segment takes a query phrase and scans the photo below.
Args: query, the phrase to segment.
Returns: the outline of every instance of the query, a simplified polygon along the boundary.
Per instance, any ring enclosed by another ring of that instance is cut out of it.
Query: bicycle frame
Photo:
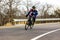
[[[26,23],[25,26],[25,30],[29,29],[28,28],[29,26],[31,30],[32,28],[32,24],[33,20],[32,22],[33,18],[29,18]]]

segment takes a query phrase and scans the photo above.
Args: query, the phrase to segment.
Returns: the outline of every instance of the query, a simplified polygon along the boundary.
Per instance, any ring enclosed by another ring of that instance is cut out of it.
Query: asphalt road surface
[[[35,40],[32,38],[34,38],[40,35],[41,37],[41,35],[54,30],[59,29],[60,29],[60,23],[48,23],[44,24],[35,24],[33,28],[33,29],[30,30],[29,28],[27,31],[24,29],[24,25],[18,27],[12,28],[8,28],[0,29],[0,40],[33,40],[31,39]],[[57,31],[53,32],[52,32],[45,35],[40,38],[40,37],[36,40],[60,40],[60,30]]]

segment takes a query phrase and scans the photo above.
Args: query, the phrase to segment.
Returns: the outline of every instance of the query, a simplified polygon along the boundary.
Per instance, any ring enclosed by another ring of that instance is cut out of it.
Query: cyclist
[[[31,20],[31,17],[33,19],[33,23],[32,24],[34,25],[36,18],[37,14],[38,16],[38,11],[37,11],[35,6],[32,6],[32,8],[28,13],[26,16],[27,18],[29,16],[28,22],[29,21]]]

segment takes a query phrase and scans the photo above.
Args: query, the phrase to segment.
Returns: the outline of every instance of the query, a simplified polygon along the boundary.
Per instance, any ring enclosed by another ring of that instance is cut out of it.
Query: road
[[[47,24],[43,23],[45,24],[35,24],[33,28],[33,29],[30,30],[29,28],[27,31],[24,29],[24,25],[23,25],[19,27],[12,28],[8,28],[0,29],[0,40],[30,40],[38,36],[48,32],[53,30],[60,29],[60,23],[45,23]],[[53,32],[42,37],[37,39],[38,40],[60,40],[60,30],[59,30],[55,32]]]

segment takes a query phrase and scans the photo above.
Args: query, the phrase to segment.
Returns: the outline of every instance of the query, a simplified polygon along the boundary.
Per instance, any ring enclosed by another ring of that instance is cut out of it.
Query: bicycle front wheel
[[[29,26],[26,24],[25,25],[25,30],[27,30]]]

